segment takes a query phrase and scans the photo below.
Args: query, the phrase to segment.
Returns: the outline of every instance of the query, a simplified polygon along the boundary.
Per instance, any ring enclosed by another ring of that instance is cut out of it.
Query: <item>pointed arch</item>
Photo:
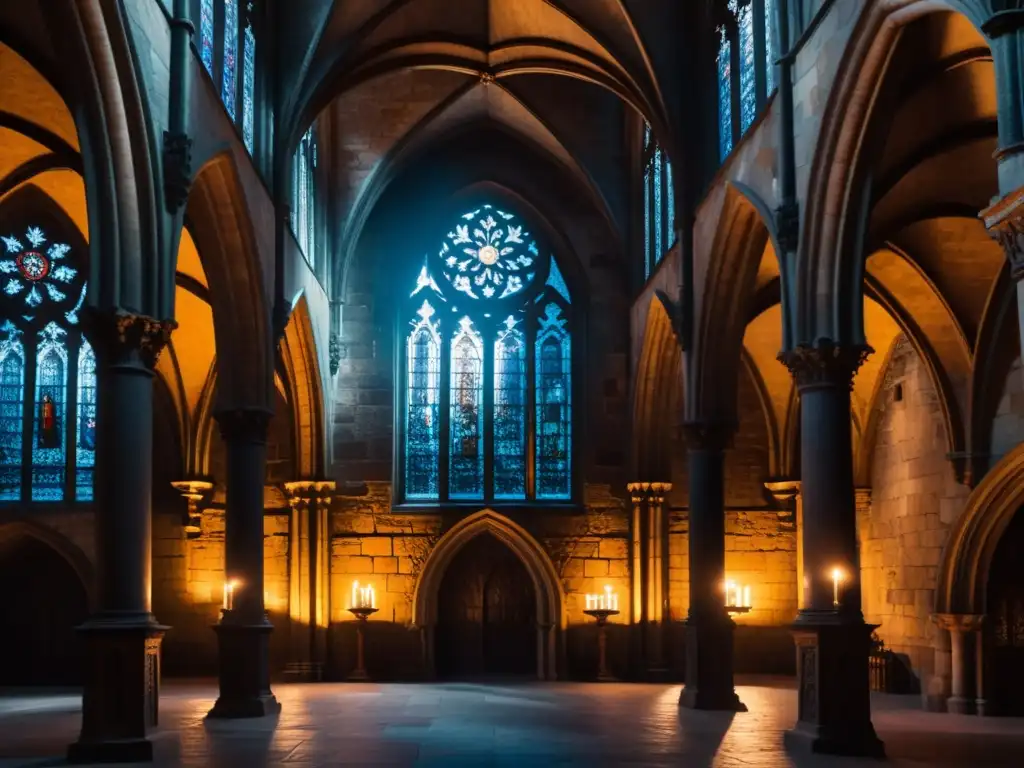
[[[213,312],[219,376],[218,407],[253,407],[272,408],[274,360],[269,307],[261,265],[257,257],[255,235],[234,159],[229,153],[222,153],[209,161],[198,174],[188,199],[186,214],[209,285]]]
[[[413,624],[419,627],[423,635],[424,662],[429,675],[434,674],[434,635],[438,614],[438,594],[444,574],[455,556],[465,545],[479,535],[490,534],[507,546],[520,559],[531,579],[536,597],[538,679],[554,680],[559,676],[561,651],[560,645],[566,625],[565,599],[558,574],[550,558],[534,537],[511,519],[490,509],[484,509],[459,521],[443,535],[428,556],[418,577],[413,598]]]
[[[64,536],[51,528],[31,520],[20,519],[0,524],[0,551],[19,539],[26,538],[34,539],[51,548],[67,562],[78,577],[87,595],[90,605],[94,605],[96,596],[95,571],[93,564],[81,548]]]
[[[326,414],[321,375],[308,303],[305,295],[301,295],[290,316],[279,348],[293,412],[294,441],[296,453],[296,471],[299,478],[308,479],[320,479],[325,471],[326,443]]]
[[[662,298],[657,294],[650,299],[640,358],[634,379],[633,450],[634,477],[649,482],[666,482],[671,480],[671,454],[673,434],[683,396],[684,375],[681,363],[681,348],[671,319]]]

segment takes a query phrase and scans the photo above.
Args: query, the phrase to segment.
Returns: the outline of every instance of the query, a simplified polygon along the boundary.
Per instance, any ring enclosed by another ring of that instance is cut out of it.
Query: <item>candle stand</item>
[[[364,650],[364,634],[365,626],[369,617],[378,611],[377,608],[366,606],[361,607],[353,607],[348,609],[358,620],[356,625],[357,641],[357,659],[355,668],[347,679],[354,682],[364,681],[368,681],[369,677],[365,669]]]
[[[619,610],[598,608],[585,610],[585,614],[595,618],[598,630],[598,648],[599,660],[597,682],[616,682],[617,678],[610,674],[607,667],[607,653],[606,649],[607,643],[606,630],[608,618],[618,614]]]

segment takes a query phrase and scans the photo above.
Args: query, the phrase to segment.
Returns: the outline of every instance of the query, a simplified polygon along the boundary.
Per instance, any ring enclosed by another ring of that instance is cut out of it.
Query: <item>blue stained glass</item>
[[[6,321],[0,331],[6,334],[6,338],[0,343],[0,500],[17,501],[21,499],[22,476],[22,442],[24,415],[23,410],[25,363],[25,352],[20,340],[21,332],[10,321]]]
[[[546,285],[551,287],[563,297],[567,303],[571,303],[571,299],[568,287],[557,265],[556,261],[552,258]]]
[[[315,140],[311,128],[302,138],[294,158],[294,171],[295,181],[293,193],[292,226],[299,246],[311,267],[315,266],[315,218],[313,214],[315,189],[313,182],[313,173],[315,150]]]
[[[40,331],[36,355],[37,360],[33,443],[32,448],[32,501],[63,501],[66,469],[66,432],[68,351],[65,343],[66,331],[51,321]]]
[[[450,383],[450,413],[449,496],[454,499],[480,499],[483,495],[484,452],[483,439],[483,341],[469,317],[463,317],[452,339]]]
[[[776,89],[776,69],[775,64],[777,57],[774,36],[774,29],[776,9],[776,0],[765,0],[765,32],[766,54],[766,72],[767,94],[769,95]]]
[[[224,0],[224,39],[222,81],[222,100],[229,116],[234,120],[236,113],[237,72],[238,12],[237,0]]]
[[[405,496],[412,500],[437,500],[439,491],[440,412],[440,350],[439,321],[433,320],[434,310],[426,300],[417,313],[419,319],[413,322],[407,341],[407,381],[405,427]]]
[[[202,62],[212,77],[214,62],[214,0],[201,0],[200,17],[200,49]]]
[[[724,28],[719,28],[720,38],[720,44],[718,56],[718,82],[720,149],[720,153],[723,160],[731,153],[733,146],[732,111],[731,44]]]
[[[242,121],[243,142],[251,155],[254,151],[255,69],[255,57],[256,41],[252,26],[247,24],[244,33],[243,64]]]
[[[651,228],[652,182],[652,174],[649,162],[645,168],[644,177],[644,243],[645,265],[645,279],[649,277],[651,272],[651,266],[653,262]]]
[[[663,190],[663,183],[660,172],[662,165],[662,151],[660,147],[656,147],[654,161],[654,200],[653,204],[654,232],[654,263],[660,262],[664,250],[663,233],[663,210],[662,206]]]
[[[672,166],[666,155],[665,164],[665,185],[667,202],[666,207],[666,239],[667,247],[671,247],[675,240],[675,199],[673,181]]]
[[[546,306],[544,315],[541,319],[535,344],[536,366],[536,495],[538,499],[569,499],[571,495],[571,338],[567,328],[568,324],[559,307],[553,303]]]
[[[752,6],[749,4],[739,9],[737,19],[738,23],[740,54],[741,58],[740,67],[741,132],[746,132],[756,117],[757,111],[757,102],[755,82],[755,48],[754,43]]]
[[[526,341],[514,317],[508,316],[498,334],[494,355],[494,497],[500,499],[526,499],[526,456],[527,452],[526,433]]]
[[[91,347],[83,337],[78,359],[77,387],[78,401],[76,444],[76,500],[81,501],[91,501],[93,497],[93,479],[95,463],[96,439],[96,397],[97,389],[95,356]]]
[[[503,299],[518,293],[528,286],[534,277],[539,251],[537,244],[514,215],[490,205],[484,205],[461,216],[462,221],[448,232],[439,253],[443,266],[442,274],[455,290],[475,300],[496,298]]]

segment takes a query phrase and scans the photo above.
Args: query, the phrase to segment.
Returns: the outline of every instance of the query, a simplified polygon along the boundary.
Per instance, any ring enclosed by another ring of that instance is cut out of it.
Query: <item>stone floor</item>
[[[153,735],[158,765],[252,767],[283,765],[500,766],[686,766],[690,768],[808,768],[873,764],[869,761],[786,755],[781,734],[794,721],[795,694],[788,681],[752,680],[737,689],[751,711],[736,715],[679,710],[677,685],[602,684],[353,684],[277,685],[275,690],[284,707],[280,717],[253,721],[204,721],[216,693],[211,683],[166,684],[161,701],[161,725]],[[895,766],[1024,766],[1024,719],[989,719],[925,713],[915,709],[917,698],[877,696],[873,720]],[[80,698],[72,694],[0,693],[0,767],[61,765],[63,750],[78,734]]]

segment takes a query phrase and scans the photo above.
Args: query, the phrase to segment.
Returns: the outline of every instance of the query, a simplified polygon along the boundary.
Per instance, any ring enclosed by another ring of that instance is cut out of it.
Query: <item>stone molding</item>
[[[981,630],[984,624],[985,615],[967,614],[932,614],[932,621],[941,629],[953,632],[977,632]]]
[[[301,480],[299,481],[286,482],[283,486],[291,507],[296,508],[311,507],[321,505],[329,505],[336,490],[336,482],[331,480]]]
[[[1024,278],[1024,186],[1008,194],[989,207],[980,212],[979,216],[990,236],[1000,244],[1010,264],[1011,278],[1016,282]]]
[[[627,484],[627,490],[630,494],[633,503],[640,503],[648,499],[658,504],[663,503],[665,498],[672,488],[672,484],[665,482],[658,482],[636,481]]]
[[[199,505],[208,504],[211,492],[214,488],[214,482],[193,479],[191,480],[174,481],[170,484],[180,493],[187,502],[188,506],[184,522],[186,535],[191,538],[198,537],[201,533],[202,510]]]
[[[161,353],[169,341],[172,333],[177,327],[175,320],[158,320],[148,316],[129,313],[122,310],[106,311],[87,309],[83,314],[83,322],[89,330],[89,339],[99,351],[110,353],[115,361],[124,361],[137,354],[145,366],[151,370],[155,367]]]
[[[845,387],[852,389],[854,375],[874,350],[867,344],[841,345],[827,339],[819,339],[814,346],[808,345],[800,345],[779,355],[777,359],[786,366],[794,378],[799,389],[823,387]]]
[[[765,487],[779,506],[784,509],[791,509],[795,504],[801,489],[801,480],[787,479],[789,480],[777,480],[764,482]]]
[[[235,442],[242,442],[254,444],[266,444],[269,424],[273,414],[268,410],[257,408],[235,408],[220,410],[214,414],[214,418],[217,422],[223,438],[226,443]]]

